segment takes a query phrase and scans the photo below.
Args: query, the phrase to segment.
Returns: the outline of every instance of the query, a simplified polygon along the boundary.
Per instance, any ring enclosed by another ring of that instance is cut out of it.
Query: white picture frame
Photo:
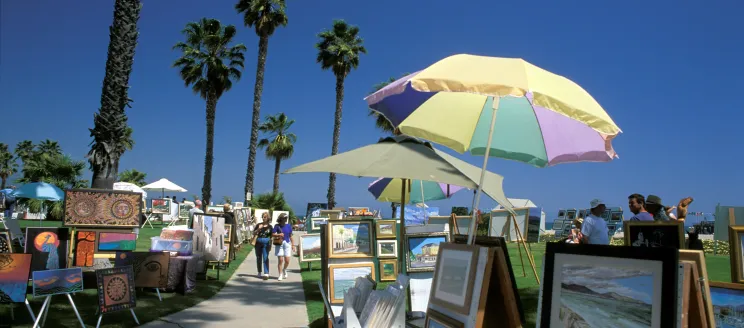
[[[398,250],[398,244],[397,240],[392,239],[394,240],[377,240],[377,256],[380,258],[397,258]],[[387,247],[383,248],[383,245],[392,245],[393,249],[393,251],[391,255],[387,250],[386,251]]]

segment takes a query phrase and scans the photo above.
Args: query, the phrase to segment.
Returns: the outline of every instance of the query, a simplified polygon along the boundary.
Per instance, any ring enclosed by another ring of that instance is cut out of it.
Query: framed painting
[[[95,270],[96,275],[98,295],[99,313],[104,314],[124,310],[132,309],[136,307],[135,291],[135,287],[133,270],[131,266],[126,266],[122,267],[118,267]]]
[[[611,239],[614,234],[615,234],[617,226],[619,226],[615,223],[607,223],[606,225],[608,230],[608,234]]]
[[[224,212],[224,208],[221,206],[210,205],[206,207],[207,209],[207,213],[222,213]]]
[[[728,228],[730,259],[731,277],[731,281],[735,283],[744,283],[744,261],[742,261],[744,254],[742,247],[744,247],[744,243],[742,242],[744,239],[744,226],[733,225]]]
[[[480,246],[448,243],[440,243],[436,266],[432,282],[431,294],[429,302],[443,307],[461,314],[468,315],[470,311],[475,276]]]
[[[223,249],[223,256],[221,262],[225,264],[229,264],[231,261],[232,254],[233,250],[229,243],[225,243]]]
[[[683,250],[685,241],[684,232],[683,221],[654,222],[642,221],[624,221],[624,237],[626,246],[645,247],[669,247]]]
[[[223,254],[224,236],[224,218],[219,214],[202,214],[200,213],[193,216],[193,226],[194,232],[193,247],[193,251],[198,252],[202,252],[206,261],[220,261]],[[170,247],[174,246],[185,247],[191,247],[192,243],[188,243],[173,241],[165,241],[165,243],[161,240],[157,243],[163,246],[157,245],[157,247]],[[154,241],[151,250],[157,250]],[[170,246],[165,245],[170,244]]]
[[[243,208],[244,207],[244,203],[242,202],[235,202],[234,204],[234,208],[237,209]]]
[[[609,222],[611,215],[611,211],[610,209],[606,209],[601,215],[601,218],[605,220],[607,222]]]
[[[612,211],[610,214],[610,222],[623,222],[623,212],[621,211]]]
[[[376,237],[379,239],[395,239],[397,235],[396,224],[396,220],[379,220],[375,222],[376,228]]]
[[[63,223],[64,226],[75,227],[123,227],[135,228],[139,226],[140,217],[142,212],[142,195],[139,193],[124,191],[85,189],[72,189],[65,191],[64,209],[65,213]]]
[[[83,291],[83,279],[82,268],[57,269],[40,271],[34,271],[32,274],[32,289],[34,297],[41,297],[62,294],[68,294]]]
[[[716,327],[741,327],[741,323],[744,322],[744,312],[740,310],[744,307],[744,285],[736,283],[718,282],[711,281],[710,284],[710,298],[715,318]]]
[[[231,240],[233,225],[234,224],[224,224],[225,227],[223,236],[223,240],[225,243],[229,243]]]
[[[377,258],[397,258],[398,252],[398,244],[397,240],[377,240]]]
[[[580,209],[577,214],[579,219],[582,219],[586,217],[587,213],[586,209]]]
[[[0,304],[5,303],[22,303],[26,301],[26,296],[28,281],[30,276],[31,268],[32,254],[11,253],[9,254],[0,254]]]
[[[396,281],[399,272],[398,269],[398,263],[397,259],[380,259],[379,262],[380,281]]]
[[[189,211],[195,206],[193,206],[189,204],[179,204],[178,217],[180,219],[189,219]]]
[[[575,209],[568,209],[570,210],[566,210],[566,219],[570,220],[574,220],[575,219],[577,214],[577,210]]]
[[[566,211],[562,209],[559,209],[558,214],[558,218],[561,219],[565,219],[566,215]]]
[[[94,256],[96,248],[96,231],[77,230],[74,242],[75,247],[73,253],[74,265],[80,267],[92,267],[94,264]]]
[[[318,217],[313,217],[309,219],[309,228],[310,228],[309,232],[319,232],[321,228],[321,225],[328,221],[328,218]]]
[[[330,220],[328,222],[330,232],[327,237],[328,251],[328,258],[365,258],[374,256],[374,251],[371,244],[371,233],[372,221]]]
[[[171,201],[173,200],[166,198],[162,199],[152,199],[151,204],[152,213],[155,214],[170,214],[171,212]]]
[[[704,251],[698,250],[681,250],[679,252],[679,257],[680,261],[687,261],[694,262],[695,266],[697,269],[701,284],[706,314],[706,318],[708,322],[708,326],[711,328],[716,328],[715,317],[715,313],[711,301],[711,295],[707,270]]]
[[[405,235],[406,255],[406,266],[407,272],[433,272],[437,262],[437,257],[440,244],[448,242],[449,233],[443,232],[437,232],[435,233],[423,233],[409,234]]]
[[[347,211],[349,216],[371,216],[372,213],[370,212],[368,207],[349,207]]]
[[[307,203],[306,215],[305,217],[307,218],[320,217],[320,211],[328,209],[327,204],[328,203]]]
[[[560,327],[569,320],[581,326],[591,326],[599,321],[608,327],[630,326],[647,327],[675,327],[678,319],[678,293],[679,265],[677,249],[664,247],[647,248],[603,245],[580,245],[560,243],[547,243],[546,248],[543,279],[541,287],[540,311],[538,325],[542,327]]]
[[[563,221],[561,220],[556,219],[555,221],[554,219],[552,226],[552,230],[557,231],[562,231],[563,229]]]
[[[320,216],[329,218],[329,220],[338,220],[342,219],[342,211],[340,210],[320,210]]]
[[[167,252],[117,252],[114,261],[116,267],[132,266],[135,287],[152,288],[167,288],[170,254]]]
[[[163,229],[160,234],[160,238],[165,240],[186,241],[192,241],[194,236],[194,230],[190,229]]]
[[[134,251],[136,248],[136,243],[137,235],[130,232],[108,231],[98,231],[96,238],[96,252],[103,253],[114,253],[118,251]]]
[[[344,295],[346,291],[355,285],[356,278],[361,277],[370,276],[372,282],[376,280],[375,275],[374,264],[371,262],[366,262],[364,263],[340,264],[330,264],[328,269],[329,271],[329,296],[331,304],[343,304]]]
[[[300,262],[321,261],[321,239],[320,234],[306,234],[300,236],[299,249],[299,254]]]
[[[0,231],[0,254],[3,253],[13,253],[12,238],[11,240],[10,233],[7,231]]]
[[[67,260],[69,252],[70,233],[68,228],[36,227],[28,227],[26,230],[24,253],[33,254],[31,267],[32,271],[67,268],[68,265]]]
[[[426,310],[425,328],[463,328],[465,327],[464,323],[457,320],[430,308]]]

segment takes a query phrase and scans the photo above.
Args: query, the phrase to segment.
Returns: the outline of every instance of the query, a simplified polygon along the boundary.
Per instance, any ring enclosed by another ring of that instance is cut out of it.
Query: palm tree
[[[34,156],[35,151],[34,149],[35,147],[32,141],[28,140],[24,140],[16,144],[14,152],[18,159],[20,159],[24,165],[29,160]]]
[[[232,202],[232,198],[229,196],[223,196],[223,204],[231,204]]]
[[[288,119],[284,113],[268,116],[265,122],[260,125],[259,129],[263,134],[267,135],[267,138],[262,138],[258,143],[258,147],[265,149],[265,154],[268,159],[273,159],[275,163],[273,193],[279,193],[279,179],[281,160],[289,159],[292,155],[297,138],[295,134],[287,132],[295,121]]]
[[[61,148],[58,142],[48,139],[46,139],[37,145],[37,151],[43,153],[48,153],[61,154]]]
[[[84,188],[89,182],[81,178],[85,167],[85,162],[73,160],[68,156],[60,154],[39,153],[25,163],[22,170],[23,176],[16,181],[20,183],[41,182],[46,182],[54,185],[62,189],[73,188]],[[62,218],[64,214],[63,202],[58,202],[44,201],[33,199],[21,199],[19,203],[27,206],[32,213],[37,213],[45,209],[51,218],[56,219]]]
[[[233,86],[233,81],[238,81],[242,74],[241,70],[244,66],[244,54],[246,47],[242,44],[231,45],[237,31],[234,25],[223,26],[218,19],[203,18],[198,22],[189,22],[182,32],[186,38],[186,42],[179,42],[173,48],[182,51],[182,56],[175,61],[173,66],[180,69],[179,73],[186,86],[191,86],[192,90],[202,98],[206,100],[206,133],[205,167],[202,191],[203,207],[210,203],[211,196],[211,181],[213,162],[214,128],[217,103],[220,97]]]
[[[285,0],[239,0],[235,7],[238,12],[244,14],[244,26],[255,28],[255,32],[259,38],[258,54],[254,92],[253,110],[246,179],[244,190],[244,194],[253,193],[255,162],[257,150],[258,135],[260,120],[260,109],[263,86],[265,66],[268,50],[268,42],[270,37],[278,27],[287,25],[288,21],[286,13],[286,5]]]
[[[289,212],[289,217],[291,222],[296,222],[296,217],[292,208],[285,201],[283,193],[279,192],[277,193],[266,193],[257,195],[250,200],[245,206],[250,207],[261,209],[267,209],[271,211],[277,210]]]
[[[91,148],[87,156],[93,175],[91,188],[112,189],[117,178],[119,161],[124,152],[131,149],[132,145],[131,136],[132,130],[127,124],[128,119],[125,110],[132,102],[128,95],[129,83],[138,36],[137,23],[140,16],[141,0],[116,0],[115,5],[112,25],[109,29],[110,35],[104,80],[102,84],[101,105],[98,113],[94,114],[94,126],[89,131],[93,140],[90,144]]]
[[[1,180],[0,189],[5,189],[7,180],[8,178],[18,172],[18,165],[14,156],[9,150],[8,145],[4,143],[0,143],[0,178]]]
[[[139,171],[135,169],[129,169],[119,173],[119,181],[131,183],[141,187],[147,184],[145,182],[147,174]]]
[[[363,45],[363,41],[359,34],[359,28],[355,26],[349,25],[343,20],[334,20],[332,29],[320,32],[317,36],[320,40],[315,44],[318,51],[316,61],[321,65],[321,69],[326,70],[331,70],[334,74],[336,78],[336,104],[332,148],[331,156],[337,154],[340,136],[340,132],[342,113],[342,106],[344,95],[344,81],[352,69],[356,69],[359,64],[360,54],[366,54],[366,50]],[[336,177],[334,173],[329,174],[328,203],[328,207],[332,209],[335,205],[335,185]]]

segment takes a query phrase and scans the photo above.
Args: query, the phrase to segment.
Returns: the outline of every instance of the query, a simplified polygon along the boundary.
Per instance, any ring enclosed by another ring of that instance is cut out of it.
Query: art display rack
[[[39,327],[43,327],[45,323],[47,315],[51,306],[51,299],[53,295],[46,296],[38,315],[34,320],[33,328]],[[64,293],[65,296],[67,296],[69,302],[72,307],[75,314],[78,320],[81,325],[81,327],[85,328],[85,325],[78,311],[76,306],[70,293]],[[28,301],[26,301],[27,307],[28,305]],[[29,311],[31,311],[30,306],[29,307]],[[100,318],[99,323],[100,325]]]
[[[24,299],[24,304],[30,316],[33,321],[36,321],[36,317],[27,299]],[[11,306],[10,307],[11,320],[15,320],[14,307],[15,303],[6,303]]]
[[[513,214],[509,213],[498,237],[504,237],[511,230],[511,226],[513,223],[515,232],[517,236],[517,247],[523,271],[523,276],[526,277],[526,273],[522,255],[522,249],[523,247],[525,253],[527,257],[537,283],[540,284],[540,278],[536,270],[536,266],[534,258],[531,252],[531,248],[521,232],[521,230],[517,221]],[[525,225],[528,225],[529,215],[529,208],[518,208],[517,210],[526,209]],[[489,225],[491,225],[494,222],[491,219]],[[491,232],[491,227],[489,226],[489,232]],[[505,210],[497,210],[500,211],[507,211]],[[496,212],[495,210],[490,213]],[[520,244],[522,248],[520,248]]]

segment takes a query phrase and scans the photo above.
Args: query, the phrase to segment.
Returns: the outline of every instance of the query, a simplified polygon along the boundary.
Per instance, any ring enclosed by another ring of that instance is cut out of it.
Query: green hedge
[[[729,242],[719,241],[717,250],[716,255],[729,255]],[[704,252],[708,254],[713,254],[714,252],[715,243],[714,240],[702,240],[704,248]],[[543,234],[540,238],[540,242],[555,242],[563,239],[565,237],[556,237],[551,234]],[[611,245],[623,245],[625,241],[621,238],[612,238],[610,242]]]

